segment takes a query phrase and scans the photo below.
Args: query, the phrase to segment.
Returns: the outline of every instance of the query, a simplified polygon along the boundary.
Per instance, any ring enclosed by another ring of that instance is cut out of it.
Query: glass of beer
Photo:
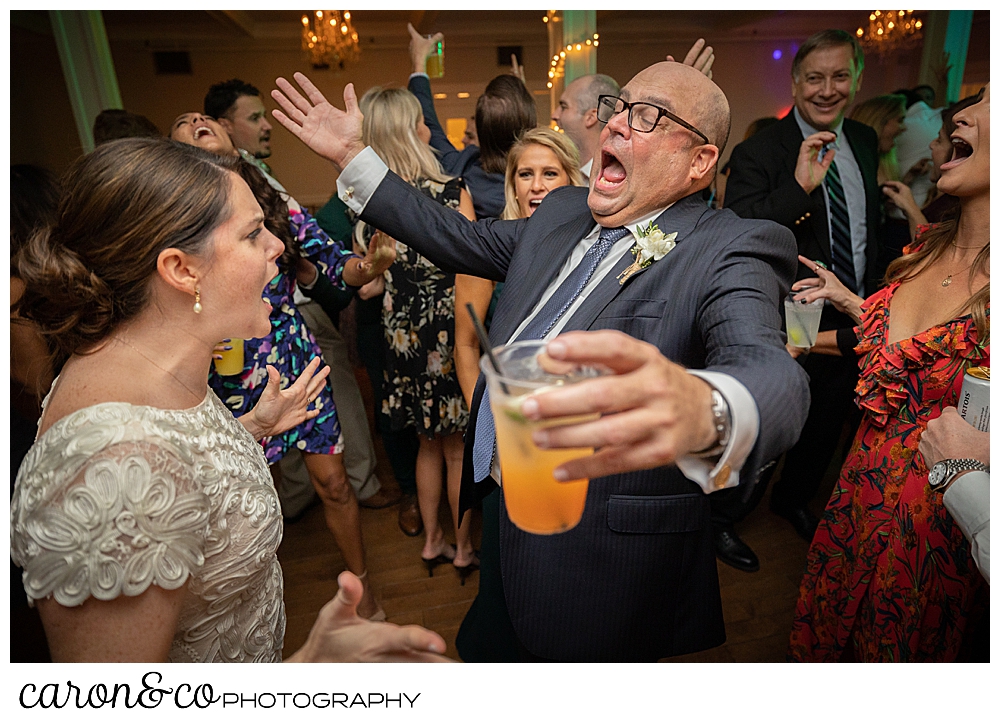
[[[442,39],[435,44],[434,52],[427,56],[426,63],[426,72],[429,78],[435,79],[443,77],[444,73],[444,44]],[[429,40],[432,36],[427,35]]]
[[[824,302],[823,298],[809,303],[794,300],[793,295],[809,289],[802,289],[798,291],[790,293],[784,302],[785,317],[788,342],[793,346],[804,348],[810,348],[815,345],[819,328]]]
[[[219,353],[222,359],[214,359],[215,370],[219,375],[226,376],[241,375],[244,369],[244,340],[235,338],[223,343],[227,346],[231,346],[232,350],[224,350]]]
[[[607,372],[595,368],[566,365],[560,362],[546,363],[547,356],[540,358],[547,342],[538,340],[513,343],[493,349],[503,375],[496,373],[486,355],[479,364],[486,375],[495,425],[503,493],[508,515],[517,527],[533,534],[554,534],[572,529],[582,517],[588,488],[588,478],[562,482],[553,477],[553,470],[564,462],[592,454],[594,448],[539,449],[531,438],[536,429],[579,423],[598,419],[598,414],[536,421],[527,420],[520,407],[528,397],[569,384],[595,377]],[[567,368],[556,371],[556,365]]]

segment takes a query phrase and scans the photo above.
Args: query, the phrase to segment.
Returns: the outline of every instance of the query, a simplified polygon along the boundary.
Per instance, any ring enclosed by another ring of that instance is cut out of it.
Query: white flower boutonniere
[[[676,240],[677,232],[666,234],[651,222],[645,229],[637,228],[638,240],[631,250],[635,260],[628,268],[619,275],[618,280],[623,285],[634,273],[649,266],[655,261],[659,261],[676,246]]]

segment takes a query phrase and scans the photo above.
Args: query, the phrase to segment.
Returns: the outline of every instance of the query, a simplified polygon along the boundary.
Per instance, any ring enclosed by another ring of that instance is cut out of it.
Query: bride
[[[38,606],[54,661],[281,661],[285,621],[281,570],[276,555],[283,528],[278,501],[258,439],[292,428],[317,413],[307,409],[326,378],[316,359],[285,391],[274,367],[268,367],[269,383],[257,407],[237,421],[206,384],[213,348],[220,339],[259,337],[270,332],[269,306],[261,297],[284,246],[263,226],[263,214],[248,186],[234,171],[233,162],[165,140],[131,139],[106,144],[78,160],[65,176],[57,224],[34,235],[17,263],[26,287],[18,312],[39,326],[63,367],[44,403],[36,441],[19,471],[11,504],[11,555],[21,568],[28,599]],[[305,645],[290,660],[434,660],[445,650],[443,639],[428,630],[367,622],[355,615],[363,584],[345,571],[337,598],[324,606]]]

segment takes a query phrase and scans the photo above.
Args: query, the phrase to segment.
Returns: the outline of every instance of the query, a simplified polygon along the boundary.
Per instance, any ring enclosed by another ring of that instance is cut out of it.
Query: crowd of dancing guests
[[[499,489],[483,499],[483,544],[478,550],[460,496],[468,424],[482,351],[467,305],[488,328],[505,283],[444,270],[406,243],[357,218],[337,195],[314,215],[291,196],[268,167],[271,128],[258,89],[235,79],[212,87],[203,112],[181,111],[163,139],[152,122],[123,110],[103,111],[94,124],[95,150],[77,160],[61,179],[31,165],[11,168],[12,618],[30,648],[48,648],[53,660],[281,661],[285,620],[277,548],[296,490],[316,495],[345,567],[337,597],[322,609],[306,644],[290,660],[437,660],[445,648],[439,636],[421,628],[387,625],[367,563],[359,508],[399,504],[399,528],[410,537],[423,534],[422,563],[430,577],[447,565],[462,586],[483,564],[480,588],[502,588],[496,526],[502,504]],[[798,442],[756,481],[710,495],[712,538],[718,560],[749,573],[759,569],[759,558],[735,531],[770,486],[770,508],[810,544],[791,631],[790,661],[949,661],[976,658],[988,636],[988,488],[973,476],[989,469],[989,442],[954,411],[966,369],[989,366],[989,91],[937,108],[932,88],[905,90],[853,104],[865,65],[857,39],[842,31],[822,31],[802,44],[792,65],[793,107],[787,117],[755,120],[704,197],[705,207],[778,223],[793,233],[800,261],[791,293],[796,302],[825,301],[813,353],[787,346],[810,376],[811,406]],[[412,72],[406,88],[374,87],[361,96],[361,139],[402,182],[470,221],[494,219],[525,224],[556,188],[585,185],[603,171],[601,105],[620,96],[619,84],[605,75],[584,76],[568,84],[552,119],[560,131],[538,126],[536,105],[518,67],[493,79],[478,100],[464,149],[453,146],[437,117],[425,64],[441,35],[422,36],[410,25]],[[403,496],[389,494],[374,475],[374,445],[337,319],[354,300],[357,344],[374,392],[376,425]],[[831,498],[819,519],[809,509],[846,426],[853,437]],[[699,40],[683,61],[711,79],[714,53]],[[242,345],[243,371],[222,375],[212,363]],[[483,654],[467,640],[463,657],[518,660],[517,645]],[[930,468],[953,459],[974,462],[931,485]],[[451,512],[452,541],[438,518],[443,489]],[[35,606],[45,630],[30,640]],[[654,126],[681,120],[662,109]]]

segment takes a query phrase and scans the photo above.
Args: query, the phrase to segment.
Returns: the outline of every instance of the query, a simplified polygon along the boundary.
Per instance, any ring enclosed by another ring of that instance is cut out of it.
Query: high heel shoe
[[[466,580],[472,573],[480,568],[479,554],[479,550],[473,550],[473,561],[464,566],[455,565],[455,568],[459,575],[460,585],[464,586]]]
[[[447,545],[445,549],[451,551],[451,557],[447,556],[444,552],[440,553],[436,557],[429,559],[421,557],[421,559],[427,569],[429,577],[433,577],[434,570],[438,565],[452,563],[456,552],[454,545]]]

